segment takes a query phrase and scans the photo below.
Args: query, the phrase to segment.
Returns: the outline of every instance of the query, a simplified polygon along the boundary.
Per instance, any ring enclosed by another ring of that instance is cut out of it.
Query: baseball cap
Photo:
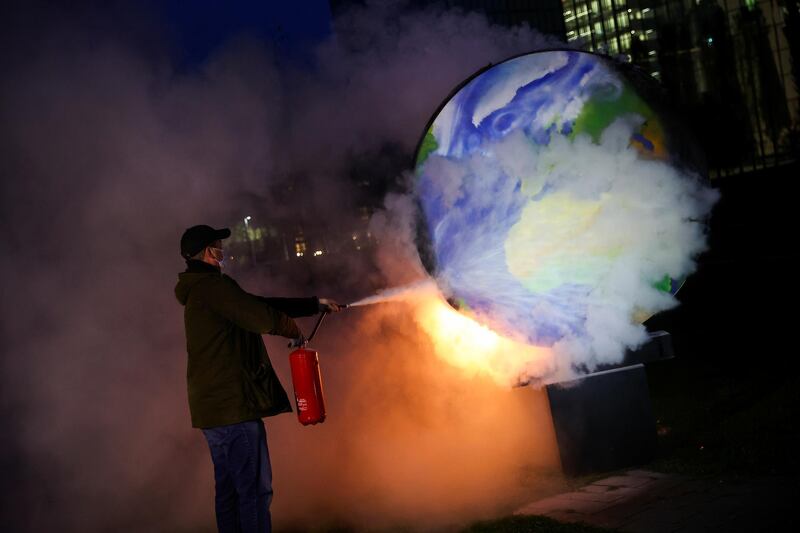
[[[229,238],[231,234],[229,228],[215,229],[207,225],[197,225],[187,229],[182,235],[180,243],[181,251],[181,256],[188,259],[197,254],[207,246],[218,240]]]

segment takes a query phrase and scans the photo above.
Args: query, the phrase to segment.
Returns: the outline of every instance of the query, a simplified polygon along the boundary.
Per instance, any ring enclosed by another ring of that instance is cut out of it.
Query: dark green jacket
[[[201,261],[189,260],[186,271],[179,274],[174,294],[183,306],[188,356],[187,381],[190,412],[193,427],[205,428],[226,425],[292,411],[289,399],[271,365],[261,334],[272,334],[292,338],[298,337],[301,333],[291,317],[314,315],[318,311],[318,298],[263,298],[247,293],[230,277],[221,273],[217,268]]]

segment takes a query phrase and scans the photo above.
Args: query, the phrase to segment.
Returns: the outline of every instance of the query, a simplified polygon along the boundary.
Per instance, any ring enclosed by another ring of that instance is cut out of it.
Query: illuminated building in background
[[[798,50],[800,3],[792,0],[561,0],[568,42],[585,50],[605,53],[633,63],[663,83],[670,98],[691,123],[707,154],[711,175],[722,175],[777,165],[796,157],[799,143],[797,73],[791,49]]]
[[[633,61],[657,79],[660,75],[657,58],[657,37],[655,11],[650,5],[654,2],[630,0],[594,0],[588,1],[562,0],[567,42],[581,45],[582,49],[616,56],[621,54],[628,61]]]

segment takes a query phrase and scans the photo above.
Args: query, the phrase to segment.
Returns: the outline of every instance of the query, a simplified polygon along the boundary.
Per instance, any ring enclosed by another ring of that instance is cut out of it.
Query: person
[[[302,334],[292,317],[308,316],[324,311],[339,311],[339,306],[332,300],[320,298],[265,298],[248,293],[221,271],[224,256],[222,241],[230,236],[230,230],[198,225],[185,230],[180,242],[181,255],[186,261],[187,269],[179,274],[175,294],[183,309],[188,358],[187,385],[192,426],[201,429],[208,443],[214,468],[216,520],[219,532],[271,532],[272,475],[265,429],[261,418],[292,411],[288,397],[271,364],[261,334],[270,334],[302,340]]]

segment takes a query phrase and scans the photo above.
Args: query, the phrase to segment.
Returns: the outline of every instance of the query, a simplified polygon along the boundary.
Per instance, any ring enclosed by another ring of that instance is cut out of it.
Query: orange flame
[[[469,376],[486,375],[500,385],[507,386],[516,384],[528,377],[542,376],[551,367],[552,353],[550,349],[528,345],[502,336],[449,306],[439,295],[421,298],[416,309],[416,318],[421,327],[432,340],[437,355],[450,364],[462,370]]]

